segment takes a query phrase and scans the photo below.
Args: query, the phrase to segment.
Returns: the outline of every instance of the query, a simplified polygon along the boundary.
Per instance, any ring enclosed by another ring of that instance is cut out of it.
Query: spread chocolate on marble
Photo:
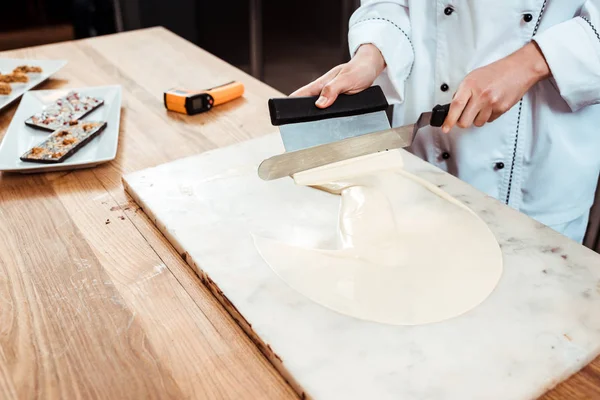
[[[404,171],[401,153],[396,150],[366,156],[333,164],[296,174],[294,179],[298,185],[313,187],[341,197],[341,205],[338,218],[338,247],[334,249],[319,249],[303,248],[254,235],[255,245],[260,255],[281,279],[297,291],[323,306],[353,317],[392,325],[416,325],[437,322],[460,315],[474,308],[486,299],[496,286],[502,273],[502,257],[497,241],[484,222],[462,203],[433,185]]]

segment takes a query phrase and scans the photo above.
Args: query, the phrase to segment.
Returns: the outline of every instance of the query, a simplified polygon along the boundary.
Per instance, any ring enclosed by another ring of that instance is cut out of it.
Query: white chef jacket
[[[461,129],[457,127],[449,134],[443,134],[439,128],[427,127],[419,131],[411,150],[417,155],[444,170],[457,176],[480,190],[581,242],[584,235],[600,169],[600,105],[600,58],[600,0],[376,0],[362,2],[362,6],[351,16],[349,34],[350,51],[353,55],[361,44],[373,43],[381,52],[388,66],[375,83],[382,86],[390,103],[396,104],[393,122],[395,126],[415,122],[421,112],[430,110],[434,105],[450,103],[459,84],[470,71],[503,58],[533,40],[538,43],[551,69],[553,78],[538,83],[509,111],[494,122],[478,128]]]

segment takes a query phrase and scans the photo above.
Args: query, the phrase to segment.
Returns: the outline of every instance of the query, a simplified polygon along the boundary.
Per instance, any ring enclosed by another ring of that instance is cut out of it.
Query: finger
[[[320,96],[316,102],[317,107],[322,108],[326,108],[333,104],[337,98],[340,93],[344,93],[351,88],[352,84],[351,80],[347,74],[340,73],[332,80],[325,85],[322,90]]]
[[[493,122],[501,116],[503,115],[503,113],[498,111],[492,111],[491,115],[488,120],[487,122]]]
[[[442,131],[445,133],[449,133],[454,126],[455,126],[459,119],[468,102],[472,95],[470,89],[463,89],[459,88],[452,101],[449,112],[442,127]]]
[[[290,93],[290,97],[313,96],[319,95],[326,84],[334,78],[339,73],[343,66],[338,65],[314,81],[300,88],[291,94]]]
[[[458,126],[464,129],[468,128],[472,126],[475,119],[478,115],[481,110],[481,105],[477,99],[473,95],[469,100],[459,119],[457,123]]]
[[[486,107],[480,111],[475,119],[474,124],[474,125],[478,127],[482,127],[483,125],[489,121],[492,116],[492,108],[490,107]]]
[[[314,96],[319,94],[321,90],[323,85],[321,84],[317,81],[314,81],[298,89],[289,95],[289,97],[297,97]]]

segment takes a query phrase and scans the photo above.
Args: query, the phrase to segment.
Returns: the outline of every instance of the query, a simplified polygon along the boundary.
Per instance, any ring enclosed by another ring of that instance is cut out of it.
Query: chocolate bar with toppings
[[[61,128],[52,133],[46,140],[29,150],[19,158],[23,161],[50,164],[57,163],[61,163],[75,153],[103,131],[107,125],[106,122],[79,122],[77,125]]]
[[[66,96],[59,99],[40,113],[34,115],[25,121],[26,125],[50,131],[65,127],[71,126],[77,124],[78,120],[82,118],[93,111],[105,102],[101,99],[82,95],[76,92],[71,92]]]

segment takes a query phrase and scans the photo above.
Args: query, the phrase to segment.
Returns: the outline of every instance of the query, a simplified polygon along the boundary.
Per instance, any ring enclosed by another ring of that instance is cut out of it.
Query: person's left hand
[[[476,69],[466,76],[456,92],[452,101],[449,113],[442,127],[443,133],[448,133],[456,124],[461,128],[468,128],[473,125],[480,127],[488,122],[492,122],[509,110],[521,99],[530,88],[538,82],[550,76],[550,69],[541,51],[535,42],[531,42],[512,54],[487,66]]]

